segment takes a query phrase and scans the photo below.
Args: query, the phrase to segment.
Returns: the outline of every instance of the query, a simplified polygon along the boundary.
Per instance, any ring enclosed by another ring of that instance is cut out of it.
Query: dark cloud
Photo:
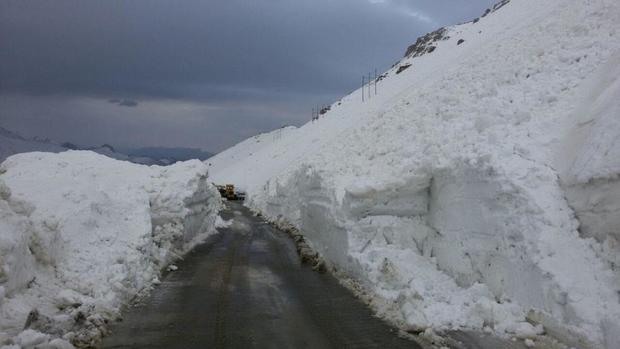
[[[121,106],[128,107],[134,107],[138,106],[139,103],[137,101],[128,99],[109,99],[108,102],[114,104]]]
[[[326,103],[355,88],[361,74],[373,68],[385,69],[401,56],[405,48],[418,36],[438,26],[472,19],[494,0],[252,0],[187,0],[181,1],[159,0],[5,0],[0,3],[0,98],[24,102],[23,111],[11,104],[12,115],[0,99],[1,121],[14,124],[28,110],[40,117],[19,124],[22,132],[34,133],[45,114],[55,116],[59,125],[68,124],[73,115],[93,121],[82,113],[92,113],[87,109],[75,107],[86,98],[119,99],[118,105],[141,106],[127,110],[147,112],[142,101],[183,101],[188,105],[218,105],[221,109],[202,114],[202,145],[219,149],[255,132],[286,123],[296,124],[306,119],[305,110],[318,103]],[[228,124],[254,125],[244,132],[236,130],[230,138],[216,142],[218,130],[213,123],[224,118]],[[181,146],[198,144],[200,140],[179,133],[172,141]],[[120,133],[110,135],[109,142],[126,143],[135,141],[130,135],[121,137]],[[165,134],[170,123],[155,124],[145,113],[143,120]],[[81,136],[85,133],[72,126],[64,139]],[[158,145],[162,137],[144,138],[145,145]],[[35,98],[40,109],[35,112],[26,106]],[[103,124],[117,119],[106,114],[97,122]],[[168,116],[179,124],[179,114]],[[264,112],[247,112],[249,106]],[[100,138],[103,133],[92,133],[91,137]]]
[[[388,8],[380,7],[358,0],[306,0],[284,1],[259,0],[197,1],[188,0],[181,3],[157,0],[139,1],[41,1],[21,0],[5,6],[1,20],[0,41],[3,47],[1,71],[5,89],[41,93],[130,93],[181,98],[190,92],[192,98],[210,98],[209,89],[223,85],[301,91],[336,90],[352,86],[346,82],[382,59],[384,66],[395,53],[384,50],[407,36],[412,38],[427,26],[405,15],[397,16]]]

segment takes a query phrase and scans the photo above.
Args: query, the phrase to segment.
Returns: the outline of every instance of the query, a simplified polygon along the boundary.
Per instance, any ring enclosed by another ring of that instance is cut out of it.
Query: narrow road
[[[123,321],[112,325],[112,334],[103,341],[102,348],[185,348],[422,348],[417,343],[398,337],[397,331],[373,316],[370,310],[328,274],[319,274],[300,264],[294,245],[287,236],[253,215],[240,204],[228,202],[229,209],[221,213],[224,219],[234,221],[230,227],[224,228],[190,253],[177,265],[179,269],[166,275],[162,283],[143,304],[129,309]]]

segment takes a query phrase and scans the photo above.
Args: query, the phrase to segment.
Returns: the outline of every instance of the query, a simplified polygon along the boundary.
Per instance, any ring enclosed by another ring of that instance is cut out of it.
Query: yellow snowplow
[[[228,200],[244,200],[245,198],[245,193],[238,191],[236,191],[234,185],[232,184],[227,184],[225,185],[216,185],[216,186],[222,197],[227,199]]]

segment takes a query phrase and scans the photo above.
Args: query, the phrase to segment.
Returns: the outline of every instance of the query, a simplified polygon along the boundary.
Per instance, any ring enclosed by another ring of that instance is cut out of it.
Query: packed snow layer
[[[375,296],[377,311],[411,330],[473,328],[531,338],[543,330],[577,348],[617,348],[620,330],[619,278],[614,273],[614,260],[620,253],[617,242],[617,179],[619,175],[618,71],[620,3],[614,0],[560,1],[512,0],[499,10],[470,23],[447,28],[424,43],[424,54],[410,55],[393,67],[378,84],[378,94],[361,99],[361,89],[339,100],[318,122],[265,134],[247,140],[208,160],[214,181],[239,185],[248,191],[247,204],[273,219],[294,224],[336,269],[361,283]]]
[[[0,344],[12,342],[26,348],[33,347],[22,343],[35,340],[37,344],[50,342],[51,348],[63,348],[63,341],[48,342],[56,337],[62,337],[78,346],[87,346],[96,342],[105,330],[105,322],[119,315],[120,307],[154,282],[164,267],[214,230],[216,217],[220,206],[220,196],[207,177],[207,166],[199,161],[189,161],[166,167],[149,167],[116,160],[88,151],[70,151],[58,154],[29,153],[10,156],[0,168]]]

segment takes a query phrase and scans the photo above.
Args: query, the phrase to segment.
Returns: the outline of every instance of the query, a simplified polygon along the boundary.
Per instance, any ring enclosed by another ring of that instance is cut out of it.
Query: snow
[[[474,22],[446,28],[445,38],[438,40],[432,53],[402,59],[378,85],[378,93],[362,103],[360,90],[342,98],[317,122],[255,136],[207,160],[214,183],[233,183],[248,192],[246,204],[273,220],[295,225],[341,276],[354,279],[371,295],[376,312],[411,331],[491,328],[495,333],[531,339],[544,331],[573,346],[615,348],[620,341],[619,273],[616,269],[620,252],[618,241],[620,201],[619,105],[620,42],[617,20],[620,16],[620,3],[614,0],[560,1],[513,0],[500,9]],[[399,66],[408,64],[412,66],[396,75]]]
[[[20,333],[17,337],[15,341],[17,345],[18,345],[22,348],[33,348],[38,345],[42,344],[49,341],[50,336],[30,329],[27,329]]]
[[[569,203],[579,218],[581,234],[592,237],[603,243],[605,258],[615,265],[620,264],[620,176],[620,101],[620,51],[596,72],[582,87],[583,97],[572,115],[567,134],[561,144],[560,152],[556,161]],[[620,271],[617,271],[618,280],[620,280]]]
[[[220,195],[207,178],[207,166],[197,160],[179,163],[166,167],[138,165],[116,160],[88,151],[69,151],[58,154],[44,153],[28,153],[11,156],[0,167],[0,336],[7,345],[11,342],[26,349],[45,342],[51,348],[70,348],[69,341],[78,347],[92,345],[104,334],[106,322],[120,316],[120,308],[139,293],[147,291],[165,267],[215,230],[215,221],[220,205]]]
[[[232,225],[233,224],[233,220],[225,220],[220,217],[222,216],[217,216],[215,223],[215,227],[218,228],[226,228]]]

